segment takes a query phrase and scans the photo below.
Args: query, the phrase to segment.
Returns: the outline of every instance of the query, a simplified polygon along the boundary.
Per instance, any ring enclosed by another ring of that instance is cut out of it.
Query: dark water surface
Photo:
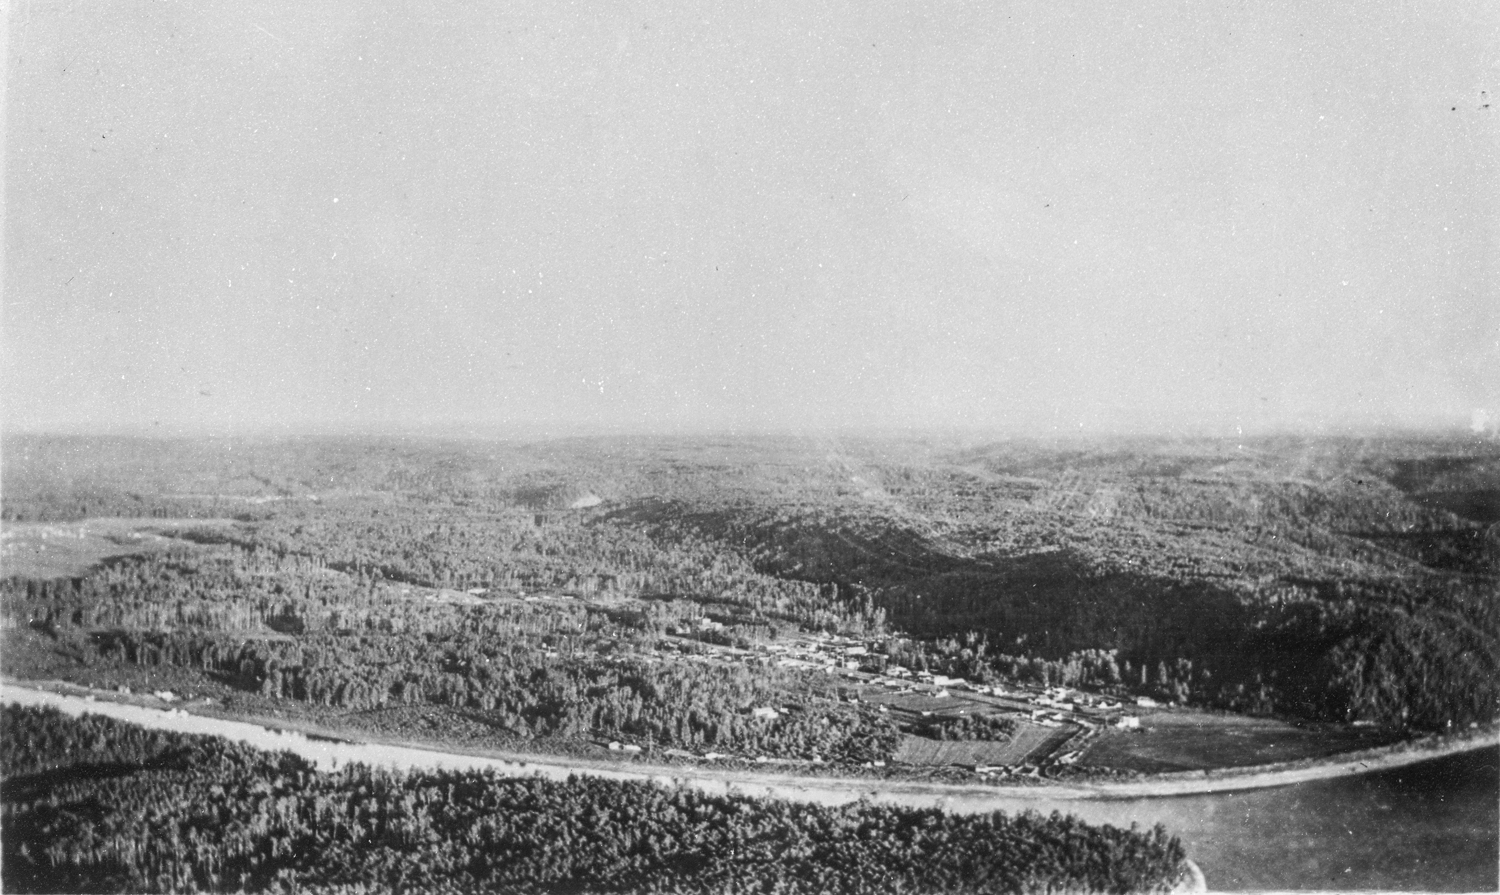
[[[1272,789],[1106,803],[1076,803],[1056,806],[1097,822],[1161,824],[1182,838],[1189,855],[1201,866],[1212,890],[1392,890],[1500,892],[1500,748],[1488,748],[1377,773],[1301,783]]]

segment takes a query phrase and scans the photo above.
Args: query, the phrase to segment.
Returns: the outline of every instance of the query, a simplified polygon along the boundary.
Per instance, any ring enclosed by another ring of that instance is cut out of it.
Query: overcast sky
[[[1492,1],[1395,3],[907,3],[503,4],[233,3],[11,3],[7,73],[3,424],[14,429],[196,430],[534,424],[650,429],[942,426],[1040,431],[1232,431],[1329,425],[1466,425],[1478,407],[1500,412],[1500,123],[1500,5]]]

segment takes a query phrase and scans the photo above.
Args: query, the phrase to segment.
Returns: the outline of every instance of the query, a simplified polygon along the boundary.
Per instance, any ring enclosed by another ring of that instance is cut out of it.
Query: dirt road
[[[112,693],[93,691],[60,682],[16,681],[4,679],[0,681],[0,701],[34,705],[51,705],[72,714],[92,712],[160,729],[218,735],[264,748],[290,750],[326,768],[356,761],[401,768],[491,768],[507,774],[536,774],[560,778],[576,773],[625,780],[649,780],[712,792],[774,797],[825,804],[840,804],[860,800],[968,812],[1007,810],[1053,802],[1147,798],[1266,788],[1393,768],[1497,744],[1500,740],[1494,727],[1442,739],[1425,740],[1293,764],[1154,775],[1124,782],[1015,785],[951,784],[835,776],[806,776],[707,766],[667,766],[483,750],[455,750],[438,745],[367,738],[356,743],[337,731],[306,724],[289,724],[274,719],[226,717],[204,711],[153,707],[140,698],[127,701]]]

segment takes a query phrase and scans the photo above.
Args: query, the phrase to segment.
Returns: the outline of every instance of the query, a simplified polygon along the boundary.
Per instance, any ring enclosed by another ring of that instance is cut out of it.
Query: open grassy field
[[[1273,719],[1181,710],[1143,715],[1140,731],[1106,729],[1085,749],[1078,763],[1084,766],[1109,767],[1150,773],[1248,766],[1321,757],[1347,751],[1384,745],[1398,738],[1374,728],[1355,728],[1327,725],[1297,725]]]
[[[98,518],[80,522],[52,523],[6,522],[0,529],[0,575],[37,579],[81,577],[109,559],[155,552],[174,546],[191,547],[189,543],[163,534],[181,526],[203,527],[216,524],[232,524],[228,521],[137,518]]]

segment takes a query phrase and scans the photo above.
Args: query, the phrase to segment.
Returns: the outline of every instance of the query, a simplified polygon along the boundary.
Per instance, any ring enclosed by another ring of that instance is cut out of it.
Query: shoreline
[[[860,800],[918,802],[960,811],[984,811],[989,803],[1162,798],[1270,788],[1310,781],[1375,772],[1499,745],[1500,731],[1495,725],[1446,737],[1432,737],[1315,759],[1268,765],[1157,774],[1125,782],[1038,782],[1026,785],[950,783],[833,775],[817,776],[695,765],[664,765],[470,748],[368,735],[352,738],[348,732],[304,721],[235,714],[197,705],[163,708],[111,692],[91,689],[61,681],[17,680],[0,676],[0,700],[32,705],[65,700],[74,708],[143,723],[196,727],[224,726],[223,736],[244,739],[255,729],[273,738],[265,748],[287,748],[303,744],[314,759],[324,755],[335,767],[341,754],[369,751],[374,761],[407,767],[492,767],[505,773],[536,773],[554,777],[582,774],[619,779],[646,780],[722,792],[831,803]],[[110,705],[122,707],[115,712],[98,710]]]
[[[1210,891],[1204,873],[1197,863],[1190,858],[1183,858],[1186,866],[1186,875],[1177,887],[1173,889],[1173,893],[1183,893],[1183,895],[1205,895]]]

